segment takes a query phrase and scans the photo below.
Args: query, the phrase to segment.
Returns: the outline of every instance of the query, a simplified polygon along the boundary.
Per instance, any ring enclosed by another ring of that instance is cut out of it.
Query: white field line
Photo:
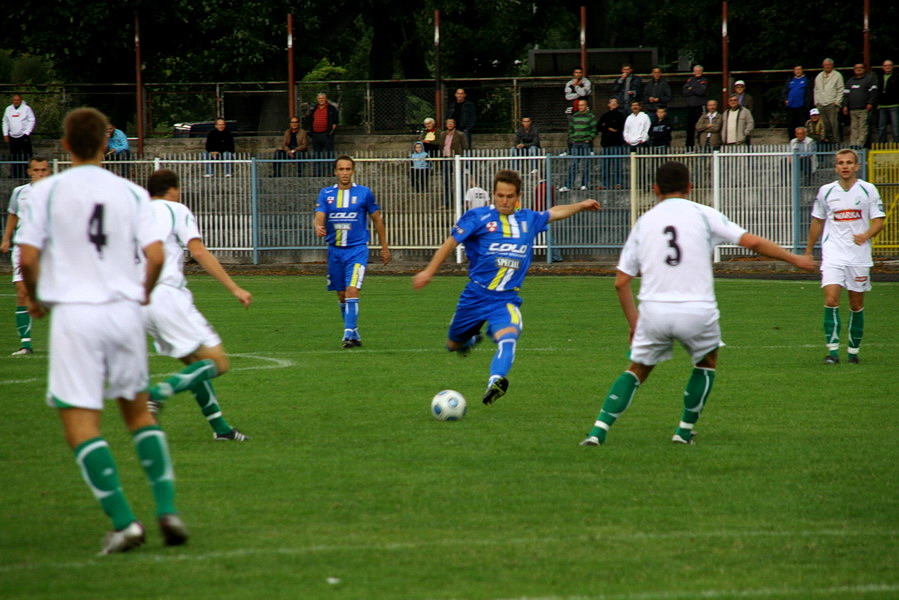
[[[864,596],[872,594],[880,595],[899,591],[899,584],[878,583],[874,584],[853,585],[813,588],[762,588],[745,590],[692,590],[688,592],[667,591],[567,596],[548,596],[532,597],[522,596],[511,598],[504,598],[495,600],[683,600],[727,598],[783,598],[788,597],[809,598],[817,596],[830,596],[836,594],[847,596]]]

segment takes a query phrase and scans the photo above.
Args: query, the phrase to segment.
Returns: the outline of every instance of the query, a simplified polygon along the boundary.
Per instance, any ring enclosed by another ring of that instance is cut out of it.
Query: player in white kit
[[[230,366],[219,336],[195,306],[183,270],[185,247],[201,266],[231,292],[248,309],[253,295],[238,286],[225,271],[215,256],[207,250],[197,226],[196,220],[190,209],[180,202],[180,185],[178,175],[171,170],[163,169],[154,172],[148,180],[148,189],[153,200],[151,205],[159,231],[165,245],[165,263],[157,285],[152,292],[151,303],[143,308],[147,331],[154,339],[157,352],[180,360],[187,366],[181,371],[150,389],[150,410],[158,414],[167,398],[183,390],[190,390],[214,431],[214,439],[222,441],[246,441],[248,437],[230,425],[223,417],[211,379],[225,373]]]
[[[694,367],[684,392],[684,405],[681,420],[672,439],[674,443],[693,444],[692,431],[709,396],[715,376],[718,348],[722,346],[716,297],[714,293],[712,254],[715,246],[724,243],[738,244],[761,254],[784,261],[806,270],[814,270],[815,264],[811,257],[792,254],[771,241],[747,232],[713,208],[695,203],[686,199],[692,187],[687,166],[671,160],[658,168],[653,190],[660,202],[640,218],[630,233],[620,256],[615,284],[618,297],[631,331],[630,366],[613,384],[592,429],[580,445],[595,446],[604,443],[609,429],[629,405],[638,388],[648,377],[656,364],[671,359],[674,341],[679,342],[689,353]],[[638,296],[639,312],[631,288],[631,280],[638,275],[642,277]]]
[[[12,280],[16,289],[17,306],[15,312],[16,325],[21,345],[12,355],[17,356],[29,355],[33,353],[31,334],[32,321],[27,309],[26,302],[27,295],[21,273],[18,247],[13,245],[13,236],[18,227],[19,215],[23,214],[31,193],[32,185],[50,174],[49,162],[45,158],[34,156],[29,161],[27,172],[31,179],[30,183],[14,188],[11,194],[8,209],[9,214],[0,247],[0,252],[7,253],[12,245],[12,259],[13,275]]]
[[[166,545],[183,544],[189,535],[175,508],[174,474],[165,435],[147,408],[148,379],[146,346],[140,307],[148,299],[164,260],[161,239],[156,236],[149,198],[145,190],[101,168],[108,119],[96,109],[82,108],[71,112],[65,117],[63,145],[72,155],[72,167],[36,184],[15,241],[21,249],[21,268],[28,294],[28,311],[38,319],[51,311],[47,404],[58,409],[68,444],[72,448],[86,483],[111,519],[115,529],[104,538],[101,554],[127,551],[144,543],[145,535],[122,490],[111,451],[99,428],[105,398],[116,398],[126,426],[131,431],[138,459],[149,480],[156,504],[156,514]],[[147,256],[144,273],[136,268],[135,258],[141,251]]]
[[[841,324],[839,310],[841,288],[847,288],[850,310],[848,328],[848,363],[859,363],[859,351],[864,329],[864,294],[871,289],[870,269],[873,264],[871,239],[883,229],[885,216],[881,198],[875,186],[856,177],[860,166],[858,154],[853,150],[845,149],[836,153],[834,167],[840,179],[820,187],[813,209],[806,251],[806,256],[811,256],[816,242],[821,239],[821,268],[824,297],[824,333],[828,354],[824,359],[825,364],[839,364],[839,341]]]

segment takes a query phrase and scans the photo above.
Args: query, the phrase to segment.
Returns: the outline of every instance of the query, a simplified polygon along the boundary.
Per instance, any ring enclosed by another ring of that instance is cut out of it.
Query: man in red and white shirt
[[[330,161],[334,159],[334,137],[338,123],[338,112],[336,107],[329,102],[326,93],[318,93],[317,102],[311,113],[311,140],[315,159],[328,159],[328,163],[322,162],[317,165],[317,175],[324,175],[331,165]]]
[[[841,288],[847,288],[850,306],[850,315],[848,327],[848,363],[859,363],[858,355],[864,327],[864,292],[871,290],[870,269],[873,264],[871,239],[883,229],[885,215],[881,198],[875,186],[856,177],[860,166],[858,154],[850,149],[842,149],[836,155],[836,169],[839,179],[820,188],[812,212],[812,218],[805,255],[811,256],[816,242],[821,237],[821,271],[825,302],[824,315],[824,331],[828,354],[824,360],[825,364],[839,364],[839,342],[840,328],[839,305]]]

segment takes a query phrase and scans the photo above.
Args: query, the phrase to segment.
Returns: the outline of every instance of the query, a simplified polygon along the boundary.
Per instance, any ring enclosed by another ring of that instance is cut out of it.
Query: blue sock
[[[496,376],[506,377],[510,370],[514,361],[514,358],[518,335],[517,333],[511,333],[503,336],[497,343],[497,349],[490,367],[490,375],[491,379]]]
[[[345,337],[352,339],[359,339],[357,328],[359,308],[359,298],[346,298],[346,308],[344,313]],[[352,335],[347,335],[348,332]]]

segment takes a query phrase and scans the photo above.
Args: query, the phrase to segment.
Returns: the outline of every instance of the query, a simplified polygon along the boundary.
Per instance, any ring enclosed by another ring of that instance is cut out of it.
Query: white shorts
[[[702,360],[707,354],[724,345],[721,340],[718,308],[712,303],[688,303],[642,302],[639,305],[639,315],[636,329],[632,341],[630,359],[634,362],[646,365],[654,365],[671,359],[673,350],[673,341],[678,341],[690,354],[694,365]]]
[[[12,280],[13,283],[24,281],[21,269],[20,251],[20,247],[17,245],[13,247],[11,254],[12,267],[13,271]]]
[[[190,355],[201,346],[212,347],[220,345],[222,340],[205,318],[196,308],[193,303],[192,293],[186,288],[177,288],[167,285],[157,285],[152,292],[150,304],[143,307],[144,323],[147,333],[153,337],[155,349],[159,354],[180,359]]]
[[[119,398],[134,399],[136,395],[148,388],[147,349],[139,305],[132,301],[120,301],[102,304],[58,304],[52,307],[50,334],[49,381],[47,395],[47,405],[58,408],[73,407],[102,410],[104,398]]]
[[[857,292],[866,292],[871,290],[870,271],[870,267],[850,266],[826,266],[822,265],[820,270],[822,274],[822,287],[829,285],[838,285],[850,291]]]

